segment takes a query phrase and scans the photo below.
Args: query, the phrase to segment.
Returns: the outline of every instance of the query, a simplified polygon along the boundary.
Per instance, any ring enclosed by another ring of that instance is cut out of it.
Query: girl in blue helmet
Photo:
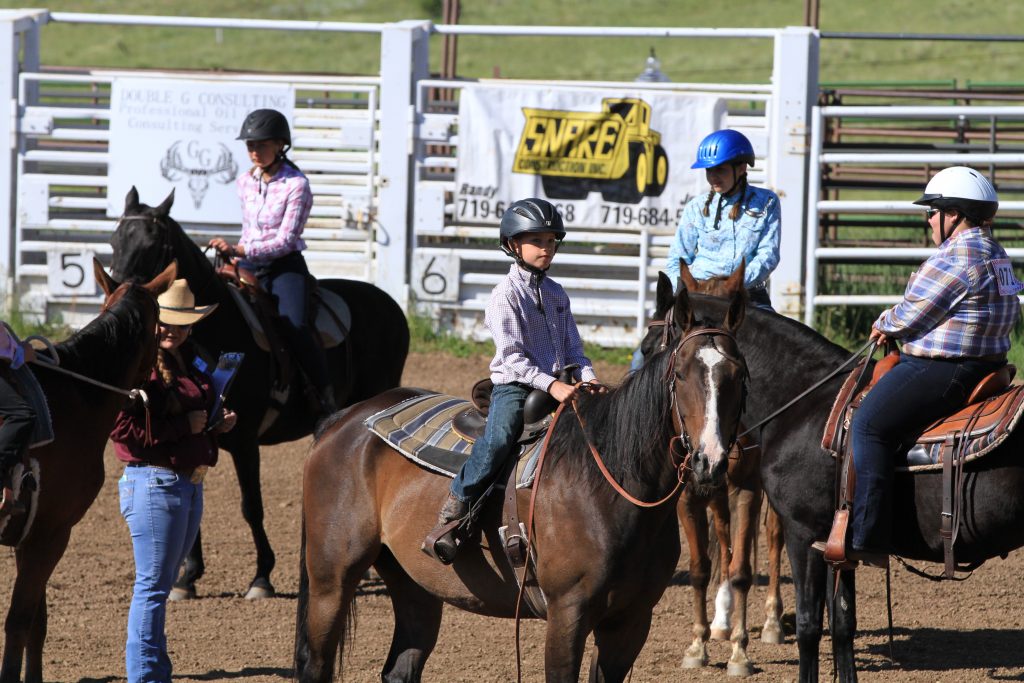
[[[772,311],[767,285],[768,278],[779,262],[781,210],[779,197],[773,191],[750,186],[747,180],[747,169],[755,163],[754,150],[749,140],[739,132],[727,129],[714,132],[704,138],[698,147],[696,159],[691,168],[704,169],[711,189],[706,196],[699,196],[689,202],[685,208],[669,251],[666,272],[676,286],[679,278],[679,259],[684,261],[695,279],[700,280],[730,275],[742,262],[746,263],[745,282],[752,304]]]

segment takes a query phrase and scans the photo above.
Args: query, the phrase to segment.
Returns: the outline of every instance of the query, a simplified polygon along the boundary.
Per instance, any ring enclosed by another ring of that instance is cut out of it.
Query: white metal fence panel
[[[94,317],[99,302],[85,255],[94,253],[107,261],[114,222],[106,217],[110,85],[117,76],[148,76],[216,80],[286,82],[295,88],[292,158],[309,178],[315,201],[304,233],[310,270],[317,276],[373,280],[373,223],[376,209],[379,79],[289,75],[223,75],[94,70],[79,74],[24,72],[19,81],[17,129],[17,202],[13,278],[23,312],[53,319],[59,314],[67,324],[78,325]],[[238,237],[239,227],[190,222],[183,227],[201,244],[214,235]],[[164,197],[141,197],[144,202],[157,205]],[[52,272],[61,272],[60,282],[53,280]]]
[[[900,199],[828,200],[821,197],[821,181],[827,164],[912,166],[932,169],[933,173],[947,166],[968,165],[983,170],[992,167],[1024,164],[1024,154],[1012,151],[1002,152],[830,152],[824,150],[826,121],[848,118],[884,119],[888,121],[946,120],[962,123],[971,120],[1024,120],[1024,106],[837,106],[814,106],[811,113],[810,166],[808,170],[807,217],[805,236],[805,292],[804,323],[813,326],[816,310],[823,306],[866,305],[889,306],[900,301],[902,292],[881,292],[874,294],[821,294],[819,282],[819,268],[826,263],[881,263],[923,261],[933,252],[934,248],[852,247],[821,247],[821,217],[826,214],[852,214],[880,215],[921,214],[922,208],[907,200],[905,195]],[[999,216],[1024,214],[1024,201],[1009,201],[1004,198],[1000,203]],[[1017,263],[1024,262],[1024,248],[1007,248],[1007,254]]]

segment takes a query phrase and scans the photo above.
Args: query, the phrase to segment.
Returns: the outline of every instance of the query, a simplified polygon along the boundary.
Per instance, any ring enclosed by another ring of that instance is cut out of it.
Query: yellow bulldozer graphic
[[[540,175],[545,194],[551,199],[585,199],[590,191],[599,191],[605,201],[636,204],[645,196],[659,196],[667,184],[669,167],[667,154],[661,144],[661,134],[650,129],[651,106],[638,98],[604,98],[601,112],[587,112],[524,108],[525,122],[513,164],[513,172]]]

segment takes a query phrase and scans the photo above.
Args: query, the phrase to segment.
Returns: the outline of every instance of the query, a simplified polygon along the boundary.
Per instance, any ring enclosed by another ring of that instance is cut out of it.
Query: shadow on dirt
[[[1000,669],[1024,670],[1024,650],[1021,646],[1021,631],[1016,629],[978,629],[970,630],[926,628],[910,629],[896,627],[894,631],[893,657],[896,669],[904,671],[929,671],[942,672],[951,669],[976,669],[980,672],[987,671],[986,680],[1024,680],[1024,673],[999,675],[995,672]],[[868,645],[866,653],[887,659],[889,655],[889,646],[884,643]],[[858,671],[881,671],[891,668],[886,665],[880,666],[875,659],[870,663],[858,662]],[[878,629],[861,633],[883,639],[887,639],[887,629]]]

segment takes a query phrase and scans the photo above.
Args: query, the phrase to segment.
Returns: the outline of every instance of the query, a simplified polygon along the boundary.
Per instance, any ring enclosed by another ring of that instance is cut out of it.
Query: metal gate
[[[110,88],[114,78],[132,76],[183,78],[207,81],[281,81],[293,86],[296,95],[292,157],[309,178],[315,201],[303,236],[309,246],[306,255],[311,271],[318,276],[372,280],[372,222],[375,211],[376,128],[379,79],[295,76],[250,76],[89,70],[72,74],[22,73],[19,80],[17,154],[17,204],[13,277],[21,294],[20,307],[23,312],[41,314],[52,321],[57,315],[74,327],[95,316],[99,299],[93,286],[89,254],[95,254],[105,261],[111,252],[110,239],[114,223],[106,216]],[[236,237],[240,227],[191,222],[182,226],[198,242],[203,243],[213,235]],[[158,205],[164,197],[142,197],[142,202]]]

